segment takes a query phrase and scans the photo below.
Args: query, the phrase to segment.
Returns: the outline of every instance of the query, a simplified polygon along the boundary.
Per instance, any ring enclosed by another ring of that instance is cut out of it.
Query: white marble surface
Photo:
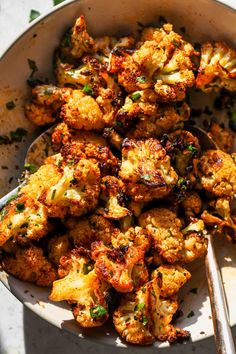
[[[68,333],[63,332],[44,321],[29,310],[23,307],[19,301],[0,284],[0,354],[63,354],[67,353],[74,354],[79,352],[84,353],[102,354],[106,351],[107,354],[125,352],[122,350],[111,348],[89,342],[85,342]],[[40,11],[42,15],[53,6],[53,0],[0,0],[0,56],[18,34],[28,27],[28,23],[30,10],[33,9]],[[178,354],[189,354],[193,353],[198,354],[210,354],[215,353],[215,347],[213,337],[197,343],[190,343],[183,345],[175,345],[168,349],[159,350],[159,353]],[[236,8],[236,0],[225,0],[224,2]],[[127,351],[130,353],[135,353],[135,346]],[[234,337],[236,340],[236,328],[234,328]]]

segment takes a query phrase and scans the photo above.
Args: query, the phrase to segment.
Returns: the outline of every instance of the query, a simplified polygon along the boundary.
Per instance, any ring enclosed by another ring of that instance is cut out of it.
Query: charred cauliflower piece
[[[183,242],[183,236],[181,232],[181,221],[177,217],[175,213],[168,209],[162,208],[155,208],[140,215],[139,219],[139,223],[141,227],[145,227],[151,236],[153,241],[153,245],[154,249],[158,251],[161,256],[166,259],[169,263],[173,263],[180,260],[182,258]]]
[[[138,292],[131,294],[126,294],[123,298],[120,305],[113,315],[113,322],[118,333],[128,342],[134,344],[151,344],[155,338],[162,341],[169,340],[171,343],[179,338],[189,338],[189,332],[176,328],[171,324],[173,316],[176,312],[178,308],[178,304],[176,294],[179,290],[187,281],[190,277],[190,273],[182,267],[176,266],[169,266],[165,265],[158,268],[153,274],[153,279],[136,291]]]
[[[151,139],[143,140],[126,139],[123,141],[122,156],[122,162],[119,174],[122,180],[126,185],[126,192],[135,202],[145,202],[161,198],[169,194],[172,188],[177,181],[177,175],[170,164],[170,159],[165,150],[161,145],[158,140],[150,138]]]
[[[85,94],[80,90],[73,90],[72,94],[70,98],[66,104],[62,106],[60,115],[64,122],[70,127],[74,129],[95,130],[102,130],[105,125],[102,112],[99,106],[93,97]]]
[[[79,216],[92,210],[96,207],[100,190],[100,171],[96,160],[82,158],[77,164],[68,166],[68,165],[64,167],[61,179],[41,196],[40,199],[47,207],[49,216],[54,217],[63,217],[69,214],[75,216]]]
[[[180,338],[183,339],[188,339],[190,335],[188,331],[174,327],[171,323],[174,315],[178,308],[178,303],[176,294],[179,290],[191,277],[190,273],[185,269],[181,267],[169,266],[160,266],[155,273],[153,279],[148,284],[150,306],[150,310],[151,323],[150,330],[154,337],[159,340],[162,341],[168,340],[170,342],[174,342]]]
[[[195,53],[194,49],[191,44],[184,41],[181,36],[176,33],[172,30],[172,25],[166,24],[161,29],[149,28],[144,30],[140,41],[137,46],[137,48],[131,55],[126,51],[117,51],[111,55],[108,69],[112,72],[118,72],[118,81],[128,92],[132,92],[152,87],[153,85],[159,101],[169,102],[183,100],[185,96],[186,88],[193,86],[195,81],[193,71],[193,66],[191,58]]]
[[[50,85],[36,85],[32,90],[33,101],[37,104],[44,106],[50,106],[55,109],[56,109],[60,108],[63,103],[67,102],[72,92],[72,89],[67,87],[60,88],[56,86]]]
[[[91,247],[92,251],[92,257],[95,262],[95,271],[98,275],[100,277],[113,286],[118,292],[132,292],[135,286],[139,286],[143,283],[148,280],[148,271],[143,261],[145,252],[149,249],[150,245],[149,238],[145,230],[139,227],[131,228],[126,232],[113,235],[110,247],[104,245],[104,243],[100,241],[94,242]]]
[[[180,131],[176,131],[168,136],[169,141],[166,142],[165,148],[167,152],[171,158],[174,167],[178,174],[182,176],[188,176],[191,171],[192,171],[193,167],[193,160],[201,154],[200,146],[197,138],[191,132],[184,130]]]
[[[78,219],[69,219],[66,223],[66,225],[69,229],[69,236],[73,241],[74,246],[83,246],[89,248],[92,242],[97,241],[102,241],[105,245],[110,244],[112,235],[116,230],[111,222],[100,215],[93,214],[87,217],[82,217]]]
[[[196,81],[196,86],[203,91],[207,93],[213,91],[218,91],[222,88],[235,92],[236,90],[236,51],[223,42],[217,42],[213,43],[207,42],[202,45],[201,50],[201,57],[200,66],[198,71],[198,75]]]
[[[27,248],[18,248],[14,255],[8,255],[4,256],[1,263],[4,270],[19,279],[28,282],[35,283],[39,286],[50,286],[56,280],[57,276],[56,271],[53,266],[49,261],[43,254],[43,250],[40,248],[35,246],[31,246]]]
[[[43,106],[40,105],[32,102],[33,103],[26,104],[25,107],[25,114],[26,118],[35,124],[39,126],[42,126],[50,124],[55,122],[57,116],[51,107]]]
[[[150,324],[149,299],[150,295],[148,289],[148,285],[146,284],[135,293],[127,294],[122,298],[121,303],[117,310],[113,314],[113,321],[115,328],[122,338],[123,338],[129,343],[143,345],[147,345],[153,343],[155,339],[150,330]]]
[[[103,216],[109,219],[120,219],[133,214],[124,206],[126,197],[125,196],[125,188],[123,182],[117,178],[112,176],[107,176],[102,178],[101,183],[101,193],[100,198],[106,203],[105,207],[102,211]]]
[[[232,210],[232,202],[231,198],[227,198],[223,197],[224,198],[219,198],[210,202],[207,210],[204,210],[201,216],[202,219],[205,223],[210,232],[214,234],[223,234],[229,239],[235,242],[236,238],[236,220]]]
[[[185,198],[182,203],[185,213],[186,216],[189,217],[195,216],[199,214],[202,208],[202,202],[200,197],[197,192],[193,191],[186,193]]]
[[[177,216],[175,212],[165,208],[156,208],[140,214],[139,223],[144,229],[146,227],[147,231],[152,239],[153,247],[158,253],[162,257],[170,263],[181,262],[188,263],[200,257],[206,253],[207,245],[207,239],[203,236],[204,228],[204,224],[202,220],[194,219],[187,227],[182,230],[182,225],[180,220]]]
[[[190,114],[190,110],[189,106],[185,102],[178,108],[174,108],[176,107],[164,105],[157,108],[157,114],[151,117],[146,116],[140,117],[136,125],[131,130],[128,134],[129,139],[130,137],[138,139],[143,138],[160,137],[164,134],[183,128],[184,121],[188,119]]]
[[[235,194],[236,190],[236,166],[234,161],[232,157],[228,154],[220,150],[209,150],[204,153],[197,166],[198,170],[198,174],[200,178],[203,188],[207,191],[218,197],[231,197]]]
[[[48,257],[51,262],[57,266],[59,266],[61,257],[66,255],[70,249],[70,241],[67,235],[57,235],[50,239],[48,243]]]
[[[73,26],[71,35],[70,39],[71,47],[71,52],[72,56],[76,58],[80,58],[85,53],[92,53],[94,50],[94,41],[92,37],[87,32],[85,20],[83,15],[81,15],[76,21],[74,26]]]
[[[106,300],[106,296],[109,286],[98,277],[93,269],[93,266],[90,259],[81,253],[79,249],[78,250],[74,250],[67,256],[61,258],[59,272],[61,278],[53,283],[53,288],[51,293],[49,299],[53,301],[61,301],[65,300],[72,304],[73,308],[73,313],[77,322],[83,327],[93,327],[100,326],[108,319],[108,306]]]
[[[61,150],[61,152],[63,159],[66,163],[73,161],[76,163],[82,158],[91,159],[96,159],[99,165],[100,170],[102,175],[112,174],[116,173],[119,167],[119,163],[118,159],[114,156],[109,147],[105,139],[93,132],[78,131],[74,134],[70,133],[65,136],[61,137],[59,136],[67,129],[62,129],[58,127],[53,135],[53,141],[60,142],[61,138],[64,142],[64,145]]]
[[[47,210],[44,205],[43,205],[33,198],[26,194],[22,194],[12,201],[1,211],[0,234],[0,246],[2,246],[11,238],[12,238],[24,244],[27,240],[37,240],[45,236],[48,230],[47,225]]]
[[[222,126],[215,122],[214,121],[211,125],[208,135],[211,139],[213,139],[219,148],[220,149],[225,152],[228,153],[232,150],[234,142],[234,133],[230,130],[226,128],[222,127]]]

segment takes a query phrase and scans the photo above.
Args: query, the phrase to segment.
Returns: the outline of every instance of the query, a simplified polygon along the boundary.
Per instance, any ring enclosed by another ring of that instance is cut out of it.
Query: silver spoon
[[[229,322],[229,318],[226,299],[225,293],[219,268],[216,257],[213,243],[213,239],[212,235],[208,235],[208,252],[205,259],[205,265],[211,306],[215,337],[216,347],[216,352],[219,354],[235,354],[235,348],[232,334]],[[189,125],[185,128],[194,134],[193,135],[197,137],[201,146],[203,150],[214,150],[219,149],[217,145],[207,134],[204,130],[198,127]]]
[[[51,135],[53,131],[54,126],[52,127],[51,127],[45,131],[34,140],[28,149],[27,152],[25,160],[25,164],[29,164],[34,166],[34,167],[38,168],[42,165],[45,158],[56,153],[57,152],[53,150],[53,147],[51,143]],[[3,197],[0,200],[0,209],[2,209],[12,197],[16,195],[20,189],[24,184],[24,182],[18,186]]]

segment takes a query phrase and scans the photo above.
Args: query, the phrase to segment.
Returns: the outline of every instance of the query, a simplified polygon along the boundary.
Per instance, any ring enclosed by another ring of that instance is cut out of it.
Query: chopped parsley
[[[11,110],[15,108],[15,103],[12,101],[10,101],[6,103],[6,108],[9,110]]]
[[[188,189],[187,188],[187,181],[183,178],[181,177],[178,179],[177,186],[184,190]]]
[[[30,78],[32,78],[34,74],[34,73],[38,71],[38,68],[36,62],[33,60],[28,58],[28,63],[29,67],[32,71],[30,75]]]
[[[93,95],[94,91],[93,90],[89,84],[85,84],[82,90],[85,94],[92,95]]]
[[[14,131],[12,131],[10,132],[11,142],[21,142],[23,137],[27,134],[27,130],[26,130],[22,128],[18,128]]]
[[[108,311],[103,306],[99,305],[95,307],[90,309],[90,316],[93,318],[98,318],[105,315],[105,313],[106,315]]]
[[[191,310],[187,316],[187,318],[190,318],[194,316],[195,315],[194,311]]]
[[[29,20],[29,24],[31,22],[41,15],[41,13],[39,11],[32,9],[30,13]]]
[[[192,144],[188,145],[187,150],[191,152],[192,154],[196,154],[198,151],[198,149],[192,145],[190,145]]]
[[[54,189],[51,196],[51,200],[53,200],[55,198],[56,190],[57,189]]]
[[[190,293],[197,294],[198,290],[198,288],[193,288],[189,291],[192,292]]]
[[[146,326],[148,324],[148,320],[146,316],[144,315],[142,315],[141,321],[144,326]]]
[[[22,202],[18,202],[16,205],[16,211],[21,212],[25,209],[25,204]]]
[[[55,6],[63,2],[65,0],[53,0],[53,5]]]
[[[37,170],[36,166],[35,166],[31,164],[28,163],[24,165],[24,168],[31,174],[35,173]]]
[[[134,311],[140,311],[145,307],[145,303],[140,303],[136,305],[134,309]]]
[[[138,92],[136,92],[132,94],[131,97],[132,101],[135,102],[141,97],[141,94]]]
[[[137,77],[136,81],[138,81],[140,83],[145,83],[146,79],[145,76],[141,76]]]

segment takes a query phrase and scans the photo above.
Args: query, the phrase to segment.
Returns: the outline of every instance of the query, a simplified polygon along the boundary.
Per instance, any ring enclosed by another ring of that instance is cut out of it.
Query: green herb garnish
[[[89,84],[85,84],[82,90],[85,94],[92,95],[93,95],[94,91],[93,90]]]
[[[138,92],[136,92],[132,94],[131,97],[132,101],[135,102],[141,97],[141,94]]]
[[[22,202],[18,202],[16,205],[16,211],[20,212],[24,210],[25,208],[25,204]]]
[[[136,80],[137,81],[140,83],[145,83],[146,79],[145,76],[139,76],[141,77],[137,77]]]
[[[71,40],[71,33],[66,33],[65,36],[64,36],[62,41],[61,44],[62,47],[70,47],[70,48],[72,47]]]
[[[51,196],[51,200],[54,200],[56,192],[56,189],[54,189]]]
[[[90,316],[93,318],[98,318],[102,316],[103,316],[108,313],[107,308],[106,310],[103,306],[99,305],[95,307],[90,309]]]
[[[141,321],[144,326],[146,326],[148,324],[148,320],[146,316],[144,315],[142,315]]]
[[[187,188],[187,183],[185,179],[181,177],[178,179],[177,186],[184,190],[188,189]]]
[[[145,303],[140,303],[136,305],[134,309],[134,311],[140,311],[145,307]]]
[[[15,103],[12,101],[10,101],[6,103],[6,108],[9,110],[11,110],[15,108]]]
[[[34,174],[37,170],[37,168],[33,165],[28,163],[24,165],[24,167],[30,174]]]
[[[192,288],[190,291],[191,293],[196,294],[197,294],[198,288]]]
[[[31,22],[41,15],[41,13],[39,11],[32,9],[30,13],[29,20],[29,24]]]
[[[32,78],[34,74],[34,73],[38,71],[38,68],[35,61],[31,59],[28,58],[28,63],[29,67],[32,71],[30,75],[30,78]]]
[[[188,144],[187,150],[189,151],[193,154],[197,153],[198,151],[198,149],[197,148],[190,144],[189,146]]]
[[[187,314],[187,318],[193,317],[195,315],[194,311],[190,311],[188,315]]]
[[[63,2],[65,0],[53,0],[53,5],[55,6]]]
[[[152,177],[151,174],[145,174],[140,177],[145,180],[150,181]]]

